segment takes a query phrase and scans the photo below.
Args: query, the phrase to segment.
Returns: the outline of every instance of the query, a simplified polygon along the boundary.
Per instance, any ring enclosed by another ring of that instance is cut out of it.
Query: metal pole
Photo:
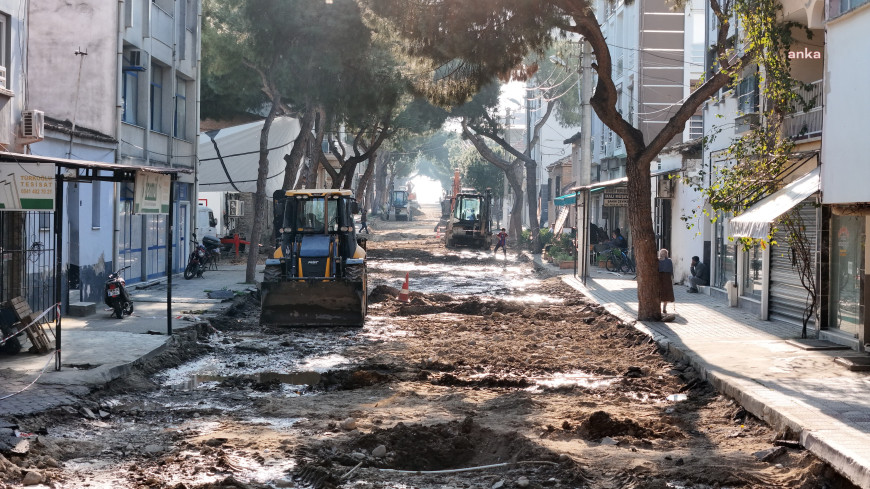
[[[88,54],[87,51],[82,51],[80,47],[73,54],[80,56],[80,62],[78,72],[76,90],[72,120],[72,126],[70,136],[69,146],[67,158],[72,159],[72,154],[73,142],[76,125],[76,119],[79,95],[79,89],[81,77],[81,74],[84,57]]]
[[[172,254],[174,218],[174,207],[175,194],[174,190],[175,184],[175,175],[173,174],[170,181],[169,198],[169,208],[167,220],[167,261],[166,265],[167,277],[167,336],[172,336],[172,272],[173,274],[172,264],[173,252]]]
[[[55,371],[61,371],[61,347],[62,329],[60,309],[61,300],[63,256],[62,240],[63,234],[63,174],[60,167],[56,167],[55,211],[54,220],[56,260],[55,261],[55,302],[56,312],[55,336],[56,340],[55,365]]]

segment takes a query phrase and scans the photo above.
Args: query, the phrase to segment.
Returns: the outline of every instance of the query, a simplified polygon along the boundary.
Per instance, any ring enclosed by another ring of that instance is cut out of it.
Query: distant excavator
[[[353,215],[359,213],[359,208],[350,190],[326,189],[276,191],[273,197],[273,226],[276,242],[276,250],[272,258],[266,260],[263,280],[260,285],[261,301],[260,324],[270,326],[363,326],[367,311],[367,282],[365,240],[356,238]]]
[[[445,247],[450,248],[458,246],[467,246],[483,250],[490,249],[492,237],[492,194],[490,189],[486,189],[482,194],[470,189],[462,189],[460,185],[460,172],[455,170],[453,190],[450,200],[450,212],[446,218]]]

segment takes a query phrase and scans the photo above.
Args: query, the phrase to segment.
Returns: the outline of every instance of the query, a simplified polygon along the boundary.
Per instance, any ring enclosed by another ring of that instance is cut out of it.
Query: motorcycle
[[[112,316],[122,319],[124,315],[131,315],[134,309],[132,300],[126,288],[126,284],[125,280],[121,275],[122,271],[131,267],[126,266],[109,275],[105,284],[104,303],[112,309]]]
[[[203,245],[199,243],[194,233],[192,241],[192,249],[188,259],[188,263],[183,274],[184,278],[188,280],[197,277],[202,277],[207,265],[206,264],[209,252]]]

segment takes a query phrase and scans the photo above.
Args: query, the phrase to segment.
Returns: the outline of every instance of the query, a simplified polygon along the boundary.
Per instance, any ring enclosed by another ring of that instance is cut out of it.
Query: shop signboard
[[[133,210],[134,214],[168,214],[170,205],[169,198],[170,193],[171,177],[167,175],[150,172],[138,171],[135,178],[135,184]]]
[[[55,207],[55,178],[56,168],[54,164],[46,163],[12,163],[0,165],[0,211],[53,211]]]
[[[603,194],[603,207],[628,207],[628,196],[627,187],[622,186],[620,187],[615,187],[605,188]]]

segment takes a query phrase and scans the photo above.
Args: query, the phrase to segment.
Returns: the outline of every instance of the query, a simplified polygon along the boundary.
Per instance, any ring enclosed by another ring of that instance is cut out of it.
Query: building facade
[[[827,6],[823,92],[825,97],[821,172],[822,233],[821,258],[821,307],[819,316],[822,337],[863,350],[870,341],[870,331],[866,311],[868,287],[866,266],[868,262],[867,231],[870,227],[870,155],[864,146],[867,124],[864,116],[870,111],[870,101],[864,92],[870,75],[870,53],[866,35],[870,27],[870,2],[858,0],[829,0]],[[821,11],[821,1],[816,1],[816,8]],[[811,46],[810,50],[823,50],[817,46]]]
[[[43,111],[46,119],[44,139],[28,144],[32,154],[48,157],[190,170],[175,182],[173,270],[184,269],[195,202],[194,176],[198,127],[200,36],[200,0],[126,0],[109,4],[92,0],[75,3],[48,0],[28,3],[29,28],[26,44],[27,81],[27,107]],[[119,267],[130,266],[124,274],[129,283],[165,275],[167,215],[147,216],[133,213],[133,184],[95,181],[88,183],[66,183],[64,261],[67,265],[70,301],[100,302],[106,275]]]

